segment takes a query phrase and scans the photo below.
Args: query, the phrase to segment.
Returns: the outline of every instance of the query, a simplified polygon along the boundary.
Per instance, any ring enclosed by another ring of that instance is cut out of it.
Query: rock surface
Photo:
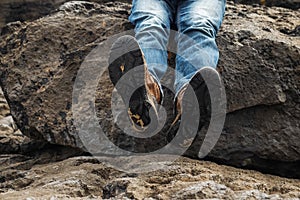
[[[21,21],[21,22],[26,21],[31,21],[47,15],[51,13],[56,9],[62,4],[71,0],[42,0],[44,1],[36,0],[1,0],[0,5],[0,30],[6,24],[10,22]],[[280,6],[293,9],[300,9],[300,0],[230,0],[237,3],[250,4],[263,4],[267,6]],[[92,2],[109,2],[109,0],[86,0]],[[131,0],[118,0],[124,2],[131,3]]]
[[[86,157],[74,157],[58,162],[34,165],[31,159],[15,155],[13,159],[18,161],[11,166],[1,165],[0,168],[1,172],[0,179],[0,199],[68,199],[197,199],[270,199],[274,200],[289,199],[300,199],[300,180],[287,179],[269,175],[264,175],[254,171],[237,169],[230,167],[217,165],[213,163],[193,160],[186,158],[181,158],[172,163],[161,161],[157,162],[157,165],[164,165],[163,169],[149,173],[137,174],[118,171],[103,164],[102,161],[113,158],[101,157],[96,158]],[[154,159],[147,156],[142,158],[136,157],[116,158],[134,165],[141,159]],[[5,159],[2,155],[1,161]]]
[[[22,134],[20,130],[17,127],[11,115],[10,114],[10,110],[1,88],[0,89],[0,154],[17,153],[23,153],[38,149],[43,147],[44,141],[35,141]]]
[[[44,1],[38,0],[1,0],[0,5],[0,31],[1,33],[1,28],[10,22],[21,21],[21,22],[28,21],[32,21],[52,13],[61,5],[66,2],[71,1],[69,0],[42,0]],[[86,1],[95,2],[111,2],[108,0],[88,0]],[[120,0],[118,1],[130,3],[132,1],[130,0]]]
[[[298,0],[235,0],[233,1],[237,3],[250,4],[260,4],[268,6],[276,6],[288,8],[292,9],[296,9],[295,10],[300,8],[300,1]]]
[[[10,22],[19,21],[25,21],[34,20],[46,15],[57,8],[59,4],[60,4],[67,1],[65,0],[48,0],[44,1],[30,0],[1,0],[0,5],[0,29],[6,24]]]
[[[298,28],[300,16],[299,12],[281,8],[254,7],[243,5],[233,5],[229,2],[223,26],[218,37],[218,41],[221,53],[219,66],[226,88],[228,100],[228,114],[224,129],[219,141],[213,151],[209,154],[209,158],[242,167],[253,167],[279,174],[294,177],[300,177],[299,171],[300,149],[300,109],[299,105],[300,83],[300,40]],[[21,131],[30,138],[47,141],[54,144],[65,145],[84,149],[73,123],[71,109],[73,84],[79,68],[86,55],[100,42],[113,35],[132,28],[127,19],[130,8],[129,4],[117,2],[100,4],[83,2],[66,3],[57,12],[43,18],[27,23],[12,23],[3,29],[0,45],[0,57],[1,83],[10,106],[12,115]],[[99,120],[109,137],[120,147],[136,151],[144,151],[148,147],[157,148],[166,143],[160,137],[152,139],[146,143],[120,135],[118,129],[114,125],[111,114],[110,101],[112,86],[106,73],[99,84],[96,100],[96,107],[98,111]],[[194,145],[188,155],[193,156],[200,145]]]

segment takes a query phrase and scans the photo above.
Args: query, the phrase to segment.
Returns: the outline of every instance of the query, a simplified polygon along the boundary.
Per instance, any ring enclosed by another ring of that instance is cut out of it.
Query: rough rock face
[[[273,166],[275,171],[286,171],[289,175],[288,168],[292,169],[299,165],[300,142],[299,138],[300,96],[300,36],[298,29],[300,22],[298,12],[287,14],[288,10],[280,8],[275,9],[244,6],[228,7],[228,11],[218,39],[221,55],[219,65],[226,89],[228,101],[228,113],[224,129],[221,137],[210,156],[214,158],[220,158],[226,163],[231,163],[234,159],[234,165],[243,166],[253,166],[257,168],[264,168],[268,163]],[[293,161],[288,163],[273,161]],[[299,173],[295,172],[299,178]]]
[[[220,139],[213,151],[209,154],[210,158],[238,166],[258,168],[289,176],[299,177],[300,139],[299,75],[300,59],[300,44],[298,28],[299,24],[299,12],[280,8],[254,7],[242,5],[233,6],[229,3],[223,26],[218,38],[221,55],[219,66],[226,88],[228,100],[228,114],[224,129]],[[21,131],[31,138],[47,141],[51,143],[76,147],[84,149],[73,124],[71,108],[73,84],[79,68],[84,58],[98,43],[115,34],[132,28],[127,19],[130,8],[129,4],[116,2],[101,4],[82,2],[65,3],[55,14],[27,23],[13,23],[5,27],[2,32],[0,53],[1,83],[10,106],[12,115]],[[110,104],[111,92],[113,88],[106,73],[100,82],[96,99],[99,121],[115,144],[134,151],[144,151],[145,144],[122,135],[114,125],[111,115]],[[146,146],[156,148],[164,144],[161,138],[152,138]],[[198,147],[197,140],[188,155],[194,155]]]
[[[31,21],[47,15],[51,13],[57,9],[60,5],[66,2],[71,1],[69,0],[42,0],[44,1],[38,0],[1,0],[0,5],[0,31],[1,33],[1,28],[6,24],[10,22],[21,21],[21,22],[26,21]],[[89,0],[87,1],[96,2],[111,2],[108,0]],[[121,1],[130,3],[132,1],[130,0],[118,0]]]
[[[154,172],[141,174],[122,172],[118,171],[103,164],[101,161],[109,159],[105,157],[94,158],[88,157],[76,157],[53,163],[33,165],[33,159],[14,156],[15,163],[8,166],[4,164],[0,166],[0,170],[4,172],[0,176],[0,199],[82,199],[195,199],[269,199],[273,200],[290,199],[300,199],[300,180],[287,179],[269,175],[264,175],[254,171],[237,169],[230,167],[217,165],[213,163],[193,160],[186,158],[181,158],[171,163],[160,161],[156,165],[165,165],[163,169]],[[128,162],[133,165],[138,164],[140,159],[154,159],[146,157],[135,157],[117,158]],[[6,160],[2,155],[1,161]]]
[[[66,1],[64,0],[48,0],[44,1],[30,0],[1,0],[0,5],[0,29],[7,23],[17,21],[21,21],[34,20],[39,18],[48,14],[52,11],[60,4]]]
[[[34,20],[44,16],[50,14],[62,4],[71,0],[42,0],[44,1],[36,0],[1,0],[0,5],[0,30],[6,24],[10,22],[21,21],[21,22]],[[250,4],[263,4],[267,6],[280,6],[289,8],[296,9],[300,8],[300,1],[298,0],[239,0],[231,0],[237,3]],[[86,0],[92,2],[111,2],[108,0]],[[131,3],[131,0],[118,0],[124,2]]]
[[[278,6],[292,9],[296,9],[295,10],[300,8],[300,1],[298,0],[235,0],[233,1],[237,3],[250,4],[260,4],[268,6]]]
[[[18,130],[16,125],[11,115],[10,114],[10,110],[1,88],[0,89],[0,154],[17,153],[23,153],[41,148],[42,148],[45,143],[44,141],[35,141],[22,134],[20,130]]]
[[[13,85],[9,86],[3,82],[3,87],[7,88],[6,93],[14,96],[18,99],[12,101],[8,100],[10,105],[12,114],[15,118],[19,127],[25,127],[21,131],[32,138],[43,139],[52,142],[67,145],[76,145],[76,142],[72,135],[68,136],[67,117],[66,113],[70,110],[70,105],[73,83],[72,81],[85,55],[87,55],[92,48],[109,36],[124,30],[128,23],[125,17],[128,13],[130,9],[129,5],[119,3],[103,5],[88,3],[70,3],[63,7],[61,11],[55,14],[50,16],[25,25],[18,22],[11,24],[3,30],[8,33],[3,37],[11,41],[6,44],[1,45],[1,66],[10,68],[5,60],[8,59],[14,60],[12,64],[17,65],[18,57],[27,63],[27,67],[22,69],[23,73],[15,76],[10,72],[5,70],[1,73],[3,80],[10,80]],[[11,54],[10,52],[23,47],[26,55],[19,57]],[[15,93],[11,91],[16,89],[27,94],[35,92],[38,96],[30,95],[33,99],[24,98],[19,92]],[[31,120],[25,112],[18,112],[24,109],[31,110],[37,118]],[[50,101],[44,101],[44,95],[48,96],[48,90],[53,91],[52,96]],[[61,68],[66,66],[77,66],[75,67],[68,67],[68,76]],[[35,74],[43,73],[43,79],[40,75],[32,76],[33,70]],[[49,121],[52,125],[46,125],[41,121]],[[53,92],[61,86],[61,91],[57,93]],[[26,89],[22,87],[23,83],[28,84]],[[32,123],[36,123],[36,127],[28,125]],[[53,85],[56,79],[60,82]],[[60,134],[63,129],[66,135]],[[48,110],[51,112],[46,114],[44,110]],[[43,26],[48,23],[51,27]],[[39,135],[44,131],[46,135]],[[27,81],[27,76],[32,77]],[[41,41],[42,45],[36,45]],[[57,127],[57,130],[53,129],[53,126]],[[77,30],[75,33],[70,30]],[[32,83],[37,86],[32,87]],[[16,81],[20,79],[21,82]]]

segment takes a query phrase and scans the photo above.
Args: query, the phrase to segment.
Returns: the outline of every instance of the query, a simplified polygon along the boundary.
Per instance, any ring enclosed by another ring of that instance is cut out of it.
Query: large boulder
[[[208,157],[225,163],[246,167],[254,167],[276,173],[299,177],[299,172],[295,166],[299,167],[300,153],[300,109],[299,104],[300,84],[299,80],[300,54],[299,32],[296,31],[299,17],[298,12],[280,8],[255,7],[228,3],[225,19],[217,40],[221,51],[219,66],[226,88],[228,105],[228,114],[222,134],[217,144]],[[127,19],[130,9],[130,4],[118,2],[98,3],[80,2],[70,2],[65,4],[54,13],[50,15],[28,23],[12,23],[3,28],[1,39],[0,51],[1,85],[10,106],[12,115],[21,131],[30,138],[47,141],[51,143],[81,148],[86,150],[78,135],[71,112],[73,85],[79,69],[84,59],[99,43],[116,34],[132,28]],[[123,134],[115,127],[111,112],[111,94],[113,87],[108,78],[109,74],[105,73],[98,85],[95,105],[100,123],[111,140],[120,147],[137,152],[145,152],[145,144]],[[147,141],[147,147],[158,148],[166,142],[159,137],[155,137]],[[199,146],[196,142],[188,155],[193,156]],[[170,100],[164,104],[170,108]]]

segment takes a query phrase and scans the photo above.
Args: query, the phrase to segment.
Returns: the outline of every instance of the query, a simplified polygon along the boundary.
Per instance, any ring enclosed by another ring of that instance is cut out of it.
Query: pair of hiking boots
[[[162,101],[162,92],[159,85],[147,69],[147,65],[143,53],[134,37],[130,36],[122,36],[114,43],[111,49],[109,61],[109,74],[112,82],[123,99],[124,102],[128,102],[128,115],[134,128],[139,131],[143,132],[153,120],[157,120],[158,110],[157,110]],[[214,69],[210,67],[204,67],[199,70],[192,78],[190,82],[179,92],[175,100],[175,115],[171,128],[176,126],[180,123],[182,115],[182,111],[185,106],[184,102],[188,102],[189,95],[186,94],[188,89],[192,89],[196,96],[201,115],[200,123],[208,119],[210,114],[210,97],[207,86],[202,75],[204,73],[209,74],[209,76],[216,76],[219,78],[218,72]],[[123,78],[120,85],[118,82]],[[172,140],[171,136],[168,140]]]

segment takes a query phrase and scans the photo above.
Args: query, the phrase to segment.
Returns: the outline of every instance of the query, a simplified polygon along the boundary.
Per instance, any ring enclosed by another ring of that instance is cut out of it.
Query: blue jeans
[[[175,97],[181,89],[188,83],[196,72],[203,67],[207,66],[216,68],[219,57],[219,53],[215,38],[222,22],[225,10],[225,0],[133,0],[133,5],[129,19],[135,26],[135,36],[141,48],[144,53],[149,71],[159,83],[167,70],[167,47],[169,39],[171,25],[174,24],[177,26],[178,32],[175,37],[175,41],[177,46],[176,67],[175,84]]]

